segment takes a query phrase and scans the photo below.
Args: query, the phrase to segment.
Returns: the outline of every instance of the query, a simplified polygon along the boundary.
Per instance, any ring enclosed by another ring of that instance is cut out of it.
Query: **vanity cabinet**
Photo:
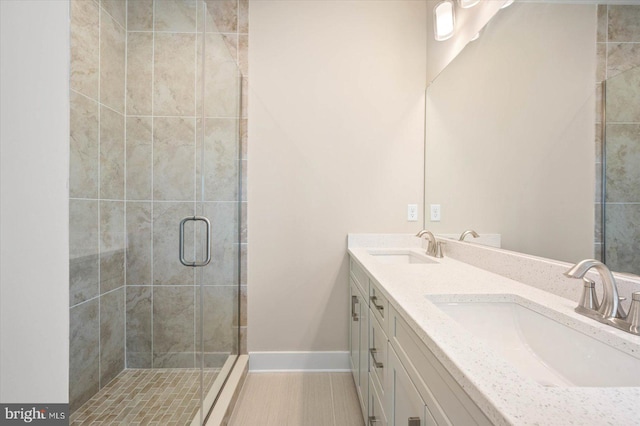
[[[383,400],[378,393],[377,387],[375,385],[373,381],[373,376],[370,376],[370,380],[369,387],[370,390],[369,395],[369,403],[368,416],[365,417],[367,426],[386,426],[389,424],[383,408]]]
[[[390,348],[388,355],[389,397],[387,401],[388,421],[388,426],[431,426],[437,424],[413,383],[411,379],[392,348]]]
[[[488,426],[492,424],[430,350],[394,308],[390,308],[389,322],[389,360],[395,357],[394,361],[400,363],[406,372],[426,407],[425,424],[450,425],[484,425]],[[390,396],[387,401],[388,406],[393,406],[394,397]],[[428,423],[430,416],[433,423]],[[407,423],[398,423],[403,425]]]
[[[380,396],[384,398],[386,379],[387,350],[388,344],[388,339],[382,327],[374,316],[372,315],[374,308],[370,308],[369,344],[370,368],[370,373],[378,386],[380,392]]]
[[[363,414],[368,412],[369,388],[369,379],[368,375],[369,367],[369,314],[368,295],[369,280],[367,276],[362,269],[351,259],[350,268],[350,327],[349,354],[352,374]]]
[[[378,284],[374,280],[370,280],[369,295],[370,304],[370,308],[372,313],[372,317],[376,318],[382,327],[382,329],[386,331],[387,327],[388,309],[389,304],[387,299],[381,291]]]
[[[351,300],[350,357],[352,371],[364,417],[368,426],[491,425],[491,423],[413,330],[390,303],[388,297],[374,278],[368,275],[358,263],[350,258],[350,294]]]

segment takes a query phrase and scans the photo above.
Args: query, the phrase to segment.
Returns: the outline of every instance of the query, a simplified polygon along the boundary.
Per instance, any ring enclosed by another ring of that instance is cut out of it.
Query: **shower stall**
[[[241,55],[239,46],[246,37],[246,10],[238,0],[70,0],[71,35],[70,236],[70,407],[72,424],[97,422],[127,424],[203,424],[240,351],[243,295],[241,281],[245,234],[243,198],[243,165],[245,157],[241,137],[243,125]]]
[[[640,271],[640,170],[638,163],[640,156],[640,67],[637,61],[620,68],[617,73],[603,82],[603,112],[602,177],[602,238],[603,244],[602,259],[612,270],[639,275]]]

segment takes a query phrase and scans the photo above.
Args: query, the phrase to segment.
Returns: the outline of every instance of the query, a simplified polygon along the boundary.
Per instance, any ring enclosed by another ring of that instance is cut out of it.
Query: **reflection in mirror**
[[[467,45],[430,86],[427,93],[425,164],[425,212],[430,204],[441,204],[441,222],[431,222],[426,216],[425,227],[439,233],[458,234],[470,226],[480,233],[500,233],[504,249],[572,262],[594,256],[594,190],[595,186],[596,58],[597,8],[594,4],[516,3],[496,15],[485,28],[478,40]]]
[[[469,44],[429,87],[427,94],[425,165],[425,212],[430,204],[441,204],[441,222],[433,223],[425,216],[425,227],[440,233],[458,233],[471,226],[481,233],[501,233],[502,248],[572,262],[589,257],[602,258],[615,271],[640,273],[640,174],[640,67],[640,4],[579,4],[568,2],[550,1],[533,3],[519,2],[499,12],[484,29],[479,40]],[[606,78],[607,124],[603,126],[602,83]],[[606,164],[606,180],[602,182],[602,168]],[[604,214],[601,203],[604,197],[606,208]]]
[[[617,271],[640,274],[640,101],[640,66],[622,72],[627,66],[621,68],[609,70],[610,75],[605,84],[605,140],[605,209],[603,258],[609,267]]]

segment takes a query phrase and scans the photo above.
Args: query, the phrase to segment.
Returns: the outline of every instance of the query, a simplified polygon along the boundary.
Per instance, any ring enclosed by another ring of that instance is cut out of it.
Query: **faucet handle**
[[[626,320],[630,325],[631,332],[639,334],[640,330],[640,292],[632,292],[632,298],[631,305]]]
[[[435,257],[438,258],[443,258],[444,256],[444,247],[445,243],[441,241],[437,241],[435,247]]]
[[[623,319],[625,319],[627,315],[624,311],[624,308],[622,307],[622,303],[619,303],[626,300],[628,298],[620,296],[618,298],[619,304],[618,302],[618,307],[615,315],[614,318]]]
[[[595,282],[587,278],[583,278],[583,290],[581,298],[579,302],[579,306],[590,310],[597,311],[600,305],[597,296],[595,288]]]

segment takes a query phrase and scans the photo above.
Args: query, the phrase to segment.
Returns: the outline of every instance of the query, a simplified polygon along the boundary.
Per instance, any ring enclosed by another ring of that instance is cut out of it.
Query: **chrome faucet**
[[[640,317],[637,313],[640,308],[640,292],[633,293],[632,304],[630,310],[631,315],[626,314],[620,303],[624,298],[620,298],[614,276],[608,267],[601,262],[594,259],[586,259],[576,264],[563,274],[571,278],[582,279],[584,288],[579,305],[575,308],[575,312],[633,334],[640,335]],[[597,270],[601,277],[603,285],[603,300],[599,304],[595,295],[594,282],[585,277],[586,273],[593,268]]]
[[[435,257],[442,258],[443,256],[441,243],[437,241],[434,235],[430,231],[422,229],[415,236],[420,238],[426,235],[428,241],[428,245],[426,253],[427,255]]]
[[[582,279],[591,268],[595,268],[599,273],[603,282],[603,298],[602,302],[598,308],[597,312],[605,318],[614,318],[618,310],[619,298],[617,288],[614,277],[608,267],[601,262],[594,259],[587,259],[580,262],[564,273],[566,277]]]
[[[471,229],[467,229],[469,230],[465,230],[461,235],[459,239],[459,241],[464,241],[467,235],[471,235],[475,238],[479,238],[479,234],[473,230]]]

